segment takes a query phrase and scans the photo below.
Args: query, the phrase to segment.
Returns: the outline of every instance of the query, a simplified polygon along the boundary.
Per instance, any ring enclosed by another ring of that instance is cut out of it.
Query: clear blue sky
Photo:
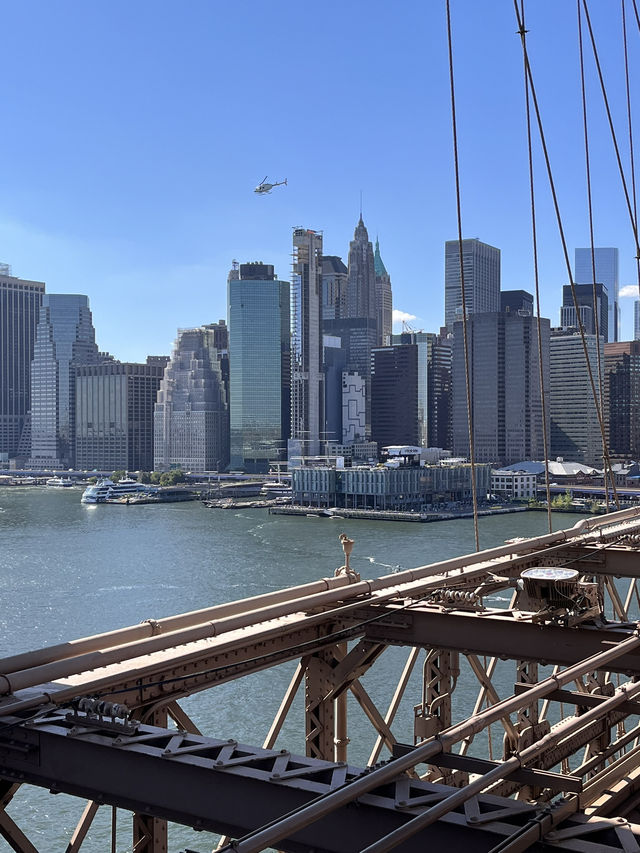
[[[455,212],[444,0],[410,0],[397,4],[377,0],[313,3],[205,0],[91,0],[24,0],[1,7],[2,71],[0,78],[0,261],[12,264],[14,275],[46,281],[49,292],[86,293],[90,298],[99,346],[125,361],[170,351],[177,330],[226,317],[226,278],[232,259],[272,262],[281,278],[288,278],[293,225],[323,230],[325,253],[346,256],[357,220],[362,189],[364,218],[372,240],[379,234],[382,255],[392,279],[395,308],[415,317],[412,326],[435,332],[443,321],[443,241],[457,237]],[[452,0],[465,236],[479,238],[502,249],[502,287],[533,289],[521,55],[512,0]],[[527,7],[530,53],[570,247],[589,245],[574,1],[529,0]],[[596,245],[620,247],[622,285],[635,282],[633,238],[588,50]],[[623,152],[627,152],[619,1],[589,0]],[[543,314],[557,324],[562,285],[568,282],[545,177],[537,163]],[[638,103],[640,35],[630,11],[628,18],[634,91]],[[252,192],[264,175],[290,183],[263,198]],[[632,297],[623,300],[623,338],[632,336]]]

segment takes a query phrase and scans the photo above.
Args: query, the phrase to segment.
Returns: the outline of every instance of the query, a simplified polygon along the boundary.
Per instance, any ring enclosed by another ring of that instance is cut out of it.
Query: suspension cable
[[[637,222],[632,207],[618,143],[610,108],[599,57],[586,0],[582,0],[585,17],[589,32],[591,44],[599,80],[604,103],[609,125],[619,171],[626,203],[631,223],[635,245],[636,257],[640,259],[640,246],[638,243],[638,235]]]
[[[545,136],[532,73],[529,61],[524,28],[518,6],[518,0],[514,0],[514,5],[522,47],[526,74],[529,80],[531,96],[534,109],[551,193],[564,257],[572,293],[574,304],[578,304],[574,281],[560,209]],[[611,466],[608,450],[606,446],[605,429],[602,412],[598,403],[596,388],[587,346],[584,325],[578,311],[577,317],[588,376],[595,408],[599,424],[607,462]],[[617,507],[619,502],[614,482],[613,489]],[[600,341],[596,340],[597,347]]]
[[[463,339],[468,427],[474,524],[475,544],[476,551],[480,551],[478,516],[477,490],[475,466],[474,427],[474,422],[471,397],[471,390],[470,369],[465,286],[463,258],[460,179],[459,169],[455,96],[451,23],[450,10],[450,0],[446,0],[446,9],[448,44],[453,146],[456,196],[461,292]]]
[[[596,340],[599,342],[600,326],[596,285],[595,250],[591,180],[590,155],[584,63],[582,28],[582,18],[580,0],[577,0],[577,14],[579,57],[581,88],[583,126],[588,214],[592,279],[592,300]],[[603,474],[606,511],[610,512],[608,483],[610,479],[614,480],[613,472],[607,468],[604,442],[606,437],[602,434],[603,448]],[[603,388],[603,373],[601,355],[601,349],[598,342],[596,349],[597,357],[599,404],[602,410],[604,397]],[[577,314],[579,311],[579,307],[574,298],[574,306]]]
[[[634,222],[638,223],[637,206],[637,198],[635,168],[634,145],[632,123],[629,68],[628,55],[628,46],[626,20],[626,7],[625,0],[621,1],[623,44],[624,56],[628,129],[630,164],[630,169],[633,209]],[[640,295],[640,258],[636,252],[636,278]],[[639,28],[640,30],[640,21],[636,4],[636,0],[632,0]]]
[[[547,421],[547,409],[545,391],[541,320],[539,276],[537,241],[537,227],[535,197],[531,125],[529,84],[525,69],[524,73],[526,118],[529,172],[529,181],[532,231],[532,243],[536,302],[539,384],[541,397],[545,484],[547,505],[548,532],[552,532],[551,494],[550,489],[549,456]],[[524,28],[524,0],[521,0],[521,11],[523,26]]]

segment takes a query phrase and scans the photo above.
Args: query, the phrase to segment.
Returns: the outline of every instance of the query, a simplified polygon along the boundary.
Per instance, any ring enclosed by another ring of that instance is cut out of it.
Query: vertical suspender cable
[[[625,0],[621,0],[622,22],[625,74],[628,130],[629,142],[630,166],[630,172],[634,221],[638,224],[637,205],[637,198],[635,169],[634,146],[632,124],[629,69],[626,18],[626,9]],[[640,292],[640,253],[636,251],[636,279]],[[640,21],[636,4],[636,0],[633,0],[634,8],[639,27],[640,29]]]
[[[593,224],[593,212],[591,184],[590,153],[588,127],[583,45],[582,28],[582,18],[580,0],[577,0],[577,14],[579,57],[581,88],[586,179],[592,277],[592,298],[596,343],[599,401],[602,412],[604,403],[603,384],[603,372],[599,340],[600,332],[600,320],[597,306],[594,233]],[[607,467],[604,443],[606,439],[603,434],[603,481],[605,497],[606,511],[609,512],[609,481],[614,482],[615,478],[612,470]],[[575,312],[579,313],[579,306],[574,301]]]
[[[450,8],[450,0],[446,0],[446,8],[450,82],[452,126],[456,197],[461,291],[463,338],[465,369],[466,395],[468,418],[468,427],[472,490],[475,543],[476,552],[480,550],[478,520],[477,488],[475,472],[474,423],[471,394],[469,350],[463,258],[461,208],[461,201],[457,135],[452,40]]]
[[[577,298],[574,279],[569,258],[567,244],[561,217],[558,199],[552,172],[549,155],[530,65],[526,43],[523,32],[524,28],[518,6],[518,0],[514,0],[514,5],[523,51],[526,74],[529,80],[530,90],[536,118],[555,213],[564,257],[572,293],[574,304],[577,304]],[[597,414],[607,462],[610,467],[610,461],[606,444],[604,423],[601,409],[598,403],[597,393],[587,347],[584,326],[578,311],[577,317],[588,376],[595,408]],[[617,506],[619,506],[617,492],[614,484],[613,488]]]
[[[532,234],[532,241],[536,304],[539,371],[539,383],[541,396],[545,483],[546,493],[548,526],[549,532],[552,532],[551,496],[550,490],[549,457],[547,421],[547,410],[545,392],[541,321],[539,278],[537,243],[537,230],[532,145],[529,82],[524,68],[526,120],[529,168],[529,176]],[[526,31],[524,27],[524,0],[521,0],[521,10],[523,30],[521,34],[522,38],[526,38]]]

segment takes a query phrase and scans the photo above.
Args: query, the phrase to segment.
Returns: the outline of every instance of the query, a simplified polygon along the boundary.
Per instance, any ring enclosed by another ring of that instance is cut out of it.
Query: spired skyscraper
[[[292,305],[291,340],[291,442],[290,455],[318,455],[325,437],[322,311],[323,283],[322,234],[309,229],[295,228],[293,234],[293,260],[291,301]]]
[[[36,468],[72,468],[75,464],[75,410],[76,366],[97,364],[103,359],[99,356],[88,298],[83,295],[61,294],[44,294],[42,298],[31,370],[31,451],[29,465]]]
[[[0,264],[0,456],[11,456],[16,453],[30,405],[30,371],[40,306],[45,288],[44,282],[29,281],[12,276],[8,265]]]
[[[161,381],[154,413],[154,467],[158,472],[177,468],[193,472],[220,471],[227,467],[229,455],[229,418],[225,360],[228,352],[228,330],[223,320],[216,324],[211,324],[196,328],[179,330],[172,356]]]
[[[619,252],[618,248],[608,247],[594,248],[595,272],[595,282],[603,285],[607,288],[608,302],[608,337],[605,337],[605,343],[619,341],[619,283],[618,264]],[[593,284],[593,270],[592,253],[590,248],[575,248],[575,284]]]
[[[487,313],[500,311],[500,250],[483,242],[476,238],[462,240],[462,265],[464,277],[465,301],[468,314]],[[460,268],[460,245],[458,239],[445,242],[445,324],[449,332],[453,330],[453,325],[456,320],[462,320],[462,278]]]
[[[392,332],[392,296],[391,279],[381,258],[378,239],[376,239],[374,259],[378,336],[380,346],[386,346],[390,344]]]
[[[229,350],[230,360],[230,466],[232,470],[242,470],[252,473],[268,473],[270,462],[284,460],[290,431],[291,358],[290,353],[290,283],[276,279],[273,265],[249,262],[231,270],[228,281]]]

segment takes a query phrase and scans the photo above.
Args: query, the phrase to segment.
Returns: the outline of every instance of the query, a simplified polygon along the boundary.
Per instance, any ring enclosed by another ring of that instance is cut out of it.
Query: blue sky
[[[99,346],[123,360],[143,360],[148,353],[169,353],[177,329],[226,317],[226,276],[233,258],[273,263],[280,278],[289,278],[291,227],[302,226],[324,231],[324,253],[347,256],[363,193],[363,216],[372,239],[379,235],[382,256],[393,281],[394,308],[413,317],[412,326],[435,332],[443,322],[444,241],[457,237],[455,209],[444,0],[409,0],[396,4],[375,0],[305,4],[275,0],[102,1],[23,0],[0,10],[3,39],[0,85],[0,261],[12,264],[14,275],[46,281],[49,292],[86,293],[90,298]],[[452,0],[464,233],[502,249],[502,288],[533,288],[521,54],[512,0]],[[574,0],[528,0],[529,49],[570,249],[589,244]],[[634,244],[590,53],[587,49],[590,124],[596,245],[620,247],[621,285],[636,283]],[[591,0],[589,4],[626,167],[628,155],[619,1]],[[536,156],[542,313],[556,324],[566,272],[545,176]],[[636,103],[640,36],[629,7],[631,69]],[[263,198],[252,191],[265,174],[289,184]],[[632,337],[632,298],[623,299],[622,337]]]

